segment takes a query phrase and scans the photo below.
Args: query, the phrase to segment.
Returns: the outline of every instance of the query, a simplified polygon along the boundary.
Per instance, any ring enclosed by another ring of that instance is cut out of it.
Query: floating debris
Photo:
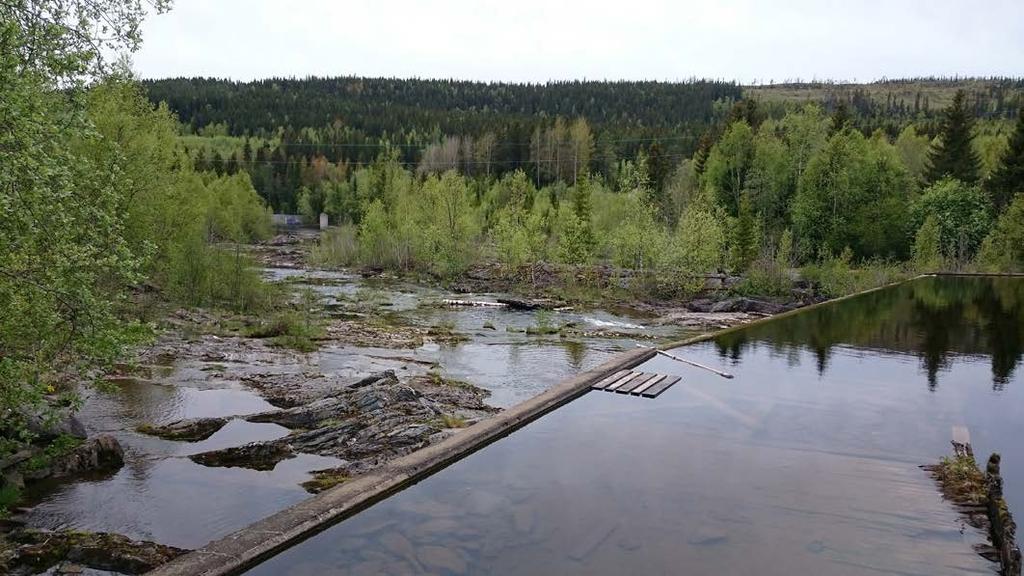
[[[939,484],[945,497],[954,503],[972,526],[981,529],[987,529],[991,545],[978,549],[979,554],[992,561],[1000,563],[1000,573],[1006,576],[1021,576],[1021,553],[1015,541],[1016,526],[1003,495],[1003,481],[1000,471],[1000,454],[994,453],[990,456],[984,472],[977,466],[970,443],[953,441],[954,457],[943,457],[937,465],[923,466]]]

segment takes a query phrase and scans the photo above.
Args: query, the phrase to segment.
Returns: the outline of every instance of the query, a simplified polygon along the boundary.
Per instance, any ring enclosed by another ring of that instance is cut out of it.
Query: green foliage
[[[323,335],[323,331],[309,297],[305,296],[300,304],[297,310],[287,310],[276,313],[269,320],[261,321],[244,332],[246,336],[257,338],[269,338],[274,345],[287,348],[291,348],[303,352],[311,352],[319,348],[316,339]]]
[[[867,140],[858,132],[845,130],[835,134],[824,147],[811,158],[801,178],[793,206],[794,231],[802,254],[809,254],[821,246],[834,254],[848,247],[860,258],[903,256],[906,252],[907,212],[913,188],[910,177],[892,146],[880,139]]]
[[[1024,271],[1024,194],[1018,194],[1002,215],[998,219],[994,227],[983,243],[978,258],[980,264],[985,270],[997,272],[1019,272]]]
[[[956,94],[942,121],[939,137],[933,145],[929,155],[928,181],[933,184],[945,179],[956,179],[968,184],[978,183],[981,167],[981,162],[973,146],[974,116],[967,108],[965,91],[959,90]]]
[[[761,236],[759,224],[755,217],[753,207],[748,194],[743,194],[740,200],[737,218],[732,219],[729,239],[730,265],[735,272],[745,272],[761,250],[759,244]]]
[[[915,203],[913,211],[914,221],[922,224],[930,217],[934,218],[938,226],[940,250],[943,257],[953,262],[964,263],[971,259],[987,234],[992,222],[991,208],[988,199],[978,186],[969,185],[957,180],[946,179],[936,183],[925,190]]]
[[[852,252],[848,248],[837,256],[825,256],[816,263],[805,267],[802,271],[802,276],[816,286],[820,294],[832,298],[839,297],[890,284],[905,279],[908,275],[899,265],[891,262],[878,260],[862,262],[856,268],[852,266]]]
[[[933,215],[929,215],[916,232],[912,253],[912,263],[915,270],[923,272],[931,272],[942,270],[945,266],[945,260],[942,249],[941,229],[937,218]]]
[[[0,409],[6,429],[17,435],[25,408],[42,406],[44,394],[51,391],[59,379],[55,371],[86,371],[115,359],[122,346],[133,340],[136,325],[117,316],[126,303],[127,288],[141,279],[146,250],[140,249],[125,232],[132,182],[121,175],[122,162],[112,154],[113,163],[104,163],[90,150],[117,146],[94,126],[86,113],[83,84],[86,76],[101,77],[108,69],[100,54],[133,49],[138,43],[137,26],[143,12],[139,2],[99,2],[6,2],[0,5],[0,144],[4,159],[0,164],[0,303]],[[108,21],[104,39],[90,34],[104,17]]]
[[[596,245],[592,227],[589,218],[585,220],[575,212],[563,211],[558,244],[559,250],[559,258],[562,262],[573,265],[585,265],[590,263],[593,257]]]
[[[237,245],[231,250],[210,245],[198,237],[192,237],[171,246],[166,262],[160,273],[164,279],[167,295],[179,302],[192,306],[221,306],[240,312],[254,312],[270,309],[277,294],[271,285],[265,283],[250,258],[242,253]]]
[[[754,132],[746,121],[741,120],[731,124],[717,144],[713,148],[705,164],[704,181],[706,186],[712,193],[717,203],[725,208],[730,215],[736,215],[738,211],[741,195],[745,188],[747,177],[754,160]]]
[[[703,275],[720,268],[723,264],[726,241],[726,233],[722,224],[723,216],[704,209],[693,207],[685,213],[679,221],[673,235],[664,239],[664,245],[658,256],[654,283],[656,291],[660,294],[670,296],[689,296],[701,290],[704,284]]]
[[[0,487],[0,521],[7,515],[7,510],[17,504],[21,498],[21,490],[16,486],[12,484],[2,484]]]
[[[903,163],[914,180],[919,183],[923,183],[928,166],[928,154],[931,144],[930,139],[924,135],[919,135],[915,125],[909,123],[900,133],[894,144]]]
[[[618,266],[644,272],[653,268],[667,238],[667,234],[657,223],[655,209],[639,193],[635,192],[626,196],[628,208],[623,220],[617,226],[610,230],[607,236],[612,253],[612,262]]]
[[[88,375],[112,362],[143,333],[130,297],[143,282],[192,301],[229,300],[238,308],[249,308],[256,299],[248,292],[261,281],[242,272],[239,259],[208,251],[207,240],[248,241],[269,234],[268,214],[245,175],[205,179],[192,172],[191,163],[177,137],[178,125],[165,106],[153,107],[130,79],[111,69],[104,57],[135,49],[144,10],[141,1],[17,1],[0,4],[0,125],[0,149],[5,150],[0,170],[0,303],[0,405],[8,440],[26,441],[21,419],[25,411],[45,409],[44,397],[57,391],[65,376]],[[168,3],[160,0],[146,4],[162,12]]]
[[[779,266],[785,269],[793,265],[794,255],[794,244],[792,232],[787,228],[781,235],[775,259]]]
[[[998,211],[1010,204],[1014,197],[1024,193],[1024,107],[1022,107],[1018,114],[1016,125],[1007,146],[1000,159],[998,167],[994,172],[986,187],[989,191],[994,205]]]
[[[357,228],[349,223],[341,226],[331,228],[321,235],[318,243],[312,247],[308,259],[315,266],[335,268],[356,265],[359,261],[359,245],[357,239]]]

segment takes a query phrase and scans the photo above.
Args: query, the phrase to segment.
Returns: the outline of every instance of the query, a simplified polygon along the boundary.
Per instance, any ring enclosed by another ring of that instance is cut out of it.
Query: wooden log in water
[[[629,374],[607,386],[605,389],[607,391],[612,391],[616,390],[621,386],[632,380],[640,375],[640,373],[630,372]]]
[[[592,385],[591,389],[602,390],[610,384],[620,379],[631,372],[627,370],[623,370],[615,373],[599,381]]]
[[[658,396],[681,379],[679,376],[670,376],[641,393],[642,397],[654,398]]]
[[[649,388],[657,384],[662,381],[669,377],[666,375],[658,374],[653,378],[648,380],[639,386],[633,389],[630,393],[633,395],[639,395]]]
[[[616,389],[615,392],[622,394],[627,394],[639,386],[656,377],[658,374],[650,374],[644,373]]]
[[[497,307],[501,308],[508,307],[508,305],[500,302],[477,301],[453,299],[445,299],[441,301],[446,305],[453,306],[478,307]]]

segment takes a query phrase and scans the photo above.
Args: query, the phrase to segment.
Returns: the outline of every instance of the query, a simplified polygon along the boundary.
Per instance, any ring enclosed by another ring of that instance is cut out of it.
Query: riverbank
[[[83,404],[77,417],[88,438],[110,437],[123,457],[99,473],[72,473],[61,479],[29,480],[24,500],[3,525],[8,534],[4,557],[10,571],[25,570],[47,559],[72,557],[70,571],[80,564],[132,574],[127,558],[144,550],[157,560],[203,544],[323,490],[379,469],[390,461],[439,442],[507,407],[539,394],[558,381],[595,366],[638,343],[662,342],[763,316],[763,312],[585,306],[532,293],[479,290],[343,271],[325,271],[304,267],[304,255],[315,235],[301,231],[253,248],[269,282],[279,285],[287,318],[179,308],[162,312],[155,340],[107,375],[103,388],[81,388]],[[80,552],[57,554],[39,547],[45,541]],[[487,302],[496,306],[467,307],[450,304],[457,299]],[[115,542],[105,557],[94,543]]]

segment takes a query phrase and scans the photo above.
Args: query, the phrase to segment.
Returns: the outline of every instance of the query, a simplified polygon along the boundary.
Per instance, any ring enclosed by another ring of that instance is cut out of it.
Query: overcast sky
[[[1024,75],[1024,0],[665,0],[576,1],[535,0],[175,0],[171,13],[152,17],[144,24],[142,49],[134,57],[136,71],[144,78],[176,76],[214,76],[245,80],[272,76],[355,75],[543,82],[561,79],[644,79],[673,80],[702,77],[750,82],[802,78],[857,80],[929,75]]]

